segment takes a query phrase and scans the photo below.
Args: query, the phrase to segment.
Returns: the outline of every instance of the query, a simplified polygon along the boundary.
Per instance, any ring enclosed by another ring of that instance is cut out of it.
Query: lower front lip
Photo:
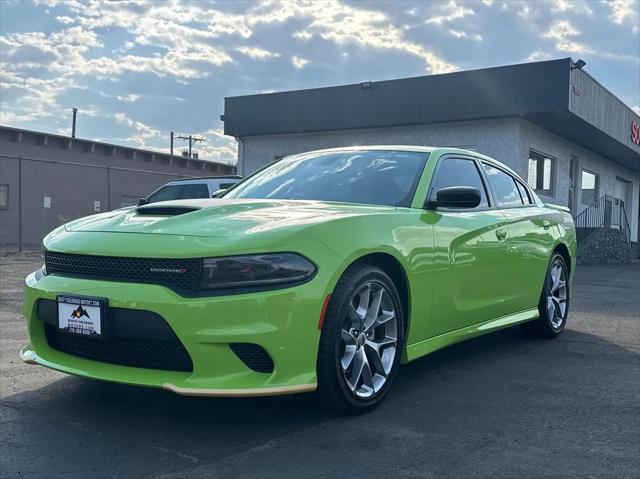
[[[162,286],[147,284],[110,282],[50,275],[37,280],[33,274],[28,277],[23,311],[28,320],[32,351],[38,363],[69,373],[100,379],[157,387],[171,385],[171,389],[184,394],[201,390],[205,391],[300,387],[315,388],[315,365],[320,331],[316,328],[322,307],[323,287],[318,280],[291,288],[229,296],[185,298]],[[36,316],[36,304],[39,299],[54,299],[60,294],[109,297],[109,307],[151,311],[163,317],[187,351],[193,363],[193,372],[165,371],[115,365],[69,355],[50,348],[44,335],[43,323]],[[246,343],[260,345],[270,355],[275,366],[272,373],[258,373],[247,368],[230,349],[230,343]]]

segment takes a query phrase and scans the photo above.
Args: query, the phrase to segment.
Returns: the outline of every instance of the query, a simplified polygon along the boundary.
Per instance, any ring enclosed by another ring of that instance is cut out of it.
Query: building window
[[[581,200],[582,204],[587,205],[591,205],[596,202],[598,198],[599,182],[599,175],[592,172],[586,170],[582,170],[581,181]]]
[[[0,185],[0,208],[5,209],[9,208],[8,207],[9,195],[9,185],[3,184],[4,185]]]
[[[548,156],[532,150],[529,151],[528,176],[528,184],[539,194],[550,197],[553,196],[553,179],[555,172],[555,160]]]

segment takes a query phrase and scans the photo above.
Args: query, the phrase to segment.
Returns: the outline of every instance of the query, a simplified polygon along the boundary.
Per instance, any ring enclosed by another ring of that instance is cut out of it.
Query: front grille
[[[198,259],[159,259],[99,256],[71,254],[45,251],[45,262],[47,274],[57,274],[65,276],[75,276],[105,280],[144,283],[161,284],[178,291],[195,291],[201,276],[202,262]]]
[[[231,343],[230,347],[232,350],[244,364],[254,371],[264,373],[271,373],[274,369],[274,365],[272,360],[268,353],[260,346],[252,343]]]
[[[50,348],[72,355],[108,363],[141,368],[189,372],[193,371],[193,365],[190,357],[184,347],[179,341],[155,340],[133,337],[108,337],[103,339],[93,338],[61,332],[54,326],[50,324],[45,324],[45,336]]]

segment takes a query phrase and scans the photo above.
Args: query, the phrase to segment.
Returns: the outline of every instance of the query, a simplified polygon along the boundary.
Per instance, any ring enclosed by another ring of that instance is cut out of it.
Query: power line
[[[203,142],[207,141],[203,138],[199,137],[194,137],[191,133],[187,136],[182,135],[176,136],[174,137],[177,139],[181,139],[188,142],[188,156],[189,158],[193,158],[192,153],[193,145],[199,142]]]

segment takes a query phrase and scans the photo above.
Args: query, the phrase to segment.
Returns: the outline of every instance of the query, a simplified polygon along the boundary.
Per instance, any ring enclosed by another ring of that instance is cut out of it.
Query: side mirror
[[[220,189],[214,192],[211,197],[214,198],[216,198],[220,196],[228,190],[225,188],[221,189]]]
[[[435,201],[433,200],[428,201],[426,205],[427,209],[435,209],[439,207],[452,208],[475,208],[481,203],[481,192],[476,188],[464,186],[445,187],[437,191]]]
[[[149,202],[147,198],[140,198],[138,201],[138,206],[142,206],[148,204]]]

